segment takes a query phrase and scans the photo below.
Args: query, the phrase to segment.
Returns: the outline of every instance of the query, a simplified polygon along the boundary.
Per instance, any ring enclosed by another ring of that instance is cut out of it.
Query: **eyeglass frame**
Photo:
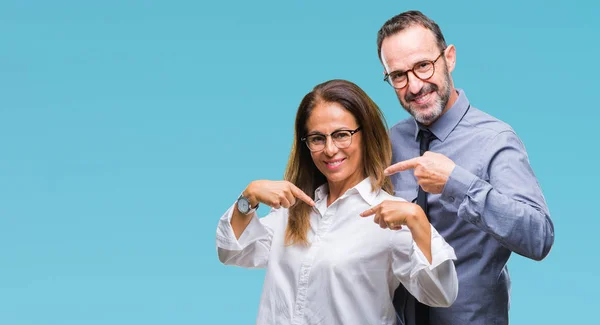
[[[317,133],[309,134],[304,137],[303,136],[300,140],[305,143],[308,148],[311,152],[319,152],[326,149],[327,143],[327,137],[331,137],[334,145],[336,147],[339,149],[345,149],[351,146],[352,142],[353,135],[360,131],[362,127],[360,126],[354,130],[344,129],[337,130],[329,134],[325,134]],[[309,145],[307,140],[309,139],[307,138],[314,135],[318,135],[326,137],[325,138],[325,142],[322,149],[316,150],[312,150]],[[332,136],[339,132],[349,132],[350,134],[350,141],[348,145],[348,146],[340,148]]]
[[[402,87],[397,88],[393,86],[393,84],[389,81],[389,77],[393,74],[400,70],[396,70],[385,74],[383,81],[385,82],[395,89],[403,89],[407,87],[409,83],[408,72],[412,72],[415,77],[423,81],[431,79],[435,74],[435,65],[438,60],[444,55],[446,48],[440,53],[436,59],[432,60],[426,60],[420,61],[414,64],[412,69],[407,70],[403,72],[406,76],[406,84]],[[426,78],[422,78],[417,75],[414,70],[418,67],[416,66],[423,63],[431,63],[433,71],[430,76]]]

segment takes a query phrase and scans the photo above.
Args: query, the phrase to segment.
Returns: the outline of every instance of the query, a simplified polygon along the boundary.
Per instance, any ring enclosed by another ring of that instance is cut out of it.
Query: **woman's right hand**
[[[252,206],[255,206],[259,202],[277,209],[281,207],[288,208],[294,205],[298,199],[303,201],[311,206],[315,205],[314,201],[305,193],[293,184],[287,181],[256,180],[250,183],[247,188],[243,191],[242,195],[247,198]]]

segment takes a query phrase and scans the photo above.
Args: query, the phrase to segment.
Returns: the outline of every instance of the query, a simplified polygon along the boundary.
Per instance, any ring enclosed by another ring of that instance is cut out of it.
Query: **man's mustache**
[[[437,85],[433,84],[426,84],[418,92],[414,94],[409,92],[405,95],[405,101],[409,102],[422,95],[433,91],[437,91],[438,89]]]

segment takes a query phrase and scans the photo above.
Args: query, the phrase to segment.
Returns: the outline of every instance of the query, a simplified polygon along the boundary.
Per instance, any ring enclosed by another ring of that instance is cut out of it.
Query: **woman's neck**
[[[355,186],[362,181],[365,177],[358,173],[356,173],[357,176],[352,176],[342,181],[336,182],[328,181],[328,186],[329,190],[327,202],[327,206],[331,205],[334,202],[343,195],[346,191]]]

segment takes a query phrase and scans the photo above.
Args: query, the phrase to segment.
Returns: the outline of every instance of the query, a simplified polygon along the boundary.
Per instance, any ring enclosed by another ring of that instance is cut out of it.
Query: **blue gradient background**
[[[303,95],[319,82],[338,77],[356,82],[382,107],[390,126],[406,116],[391,89],[382,82],[382,69],[376,55],[375,34],[384,21],[401,11],[418,8],[438,22],[448,42],[456,45],[458,58],[454,79],[457,86],[465,89],[472,104],[511,124],[525,143],[550,208],[556,230],[556,242],[548,258],[539,263],[514,255],[509,264],[512,280],[511,324],[586,324],[599,304],[597,207],[598,146],[593,133],[598,123],[598,41],[600,4],[590,1],[427,2],[271,1],[226,1],[219,4],[194,1],[1,1],[0,8],[0,324],[254,324],[265,271],[221,266],[215,252],[215,230],[218,218],[252,179],[281,179],[291,143],[294,113]]]

